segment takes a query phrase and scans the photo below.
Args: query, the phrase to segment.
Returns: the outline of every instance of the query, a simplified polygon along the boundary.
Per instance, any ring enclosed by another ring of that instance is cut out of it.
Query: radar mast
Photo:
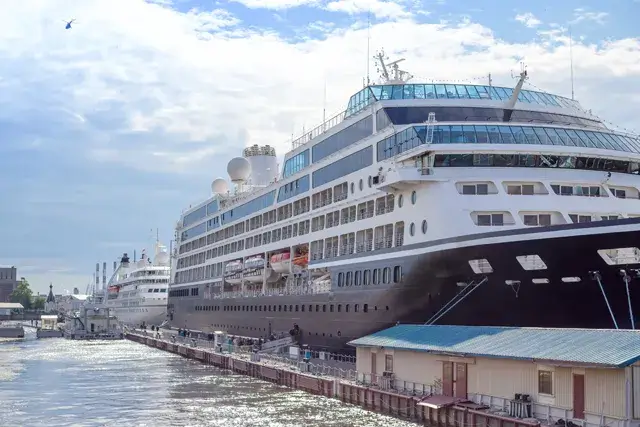
[[[406,59],[402,58],[391,62],[385,62],[390,59],[385,55],[384,50],[381,50],[373,57],[376,62],[376,70],[380,78],[382,84],[403,84],[415,77],[408,72],[400,69],[398,64]]]

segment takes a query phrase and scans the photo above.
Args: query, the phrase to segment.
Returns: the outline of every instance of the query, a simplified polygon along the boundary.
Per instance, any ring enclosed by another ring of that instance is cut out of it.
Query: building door
[[[443,362],[443,366],[442,389],[442,395],[447,396],[453,397],[453,362]]]
[[[585,379],[583,374],[573,374],[573,418],[578,419],[585,419]]]
[[[455,387],[455,397],[461,398],[463,399],[467,399],[467,363],[455,363],[456,370]]]

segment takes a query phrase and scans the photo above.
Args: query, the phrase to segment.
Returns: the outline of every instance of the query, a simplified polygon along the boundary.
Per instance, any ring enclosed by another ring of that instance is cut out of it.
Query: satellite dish
[[[223,194],[228,192],[228,183],[222,178],[216,178],[212,183],[211,185],[211,189],[213,194]]]
[[[232,182],[235,183],[239,183],[246,182],[249,177],[251,173],[251,166],[249,162],[246,158],[242,157],[237,157],[230,160],[227,166],[227,171]]]

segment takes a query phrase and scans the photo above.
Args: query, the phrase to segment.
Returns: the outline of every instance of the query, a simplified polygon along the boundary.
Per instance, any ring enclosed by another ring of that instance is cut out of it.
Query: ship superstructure
[[[410,83],[411,75],[378,54],[382,83],[369,85],[350,97],[347,110],[295,140],[278,177],[273,148],[253,146],[229,162],[228,171],[234,190],[221,177],[212,183],[213,196],[184,212],[177,226],[168,313],[173,326],[207,331],[224,329],[233,334],[258,337],[300,326],[302,341],[318,347],[340,348],[349,340],[400,322],[417,322],[538,326],[635,327],[632,290],[640,260],[637,244],[640,238],[640,141],[637,136],[614,131],[572,99],[522,88],[529,77],[523,68],[513,88],[490,85]]]
[[[166,318],[166,312],[168,300],[168,289],[170,273],[170,254],[164,246],[157,241],[153,260],[145,255],[145,251],[142,252],[141,259],[131,263],[127,253],[123,254],[117,268],[108,282],[106,292],[94,298],[95,304],[101,307],[109,307],[120,323],[132,326],[147,325],[160,325]]]

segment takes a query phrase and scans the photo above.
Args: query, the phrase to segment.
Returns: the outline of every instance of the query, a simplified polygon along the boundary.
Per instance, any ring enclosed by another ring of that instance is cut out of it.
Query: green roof
[[[631,365],[640,359],[640,330],[575,329],[469,326],[425,325],[399,325],[349,342],[350,345],[358,347],[382,347],[392,349],[426,352],[440,354],[444,353],[470,357],[500,358],[582,365],[594,365],[606,367],[623,367]]]

